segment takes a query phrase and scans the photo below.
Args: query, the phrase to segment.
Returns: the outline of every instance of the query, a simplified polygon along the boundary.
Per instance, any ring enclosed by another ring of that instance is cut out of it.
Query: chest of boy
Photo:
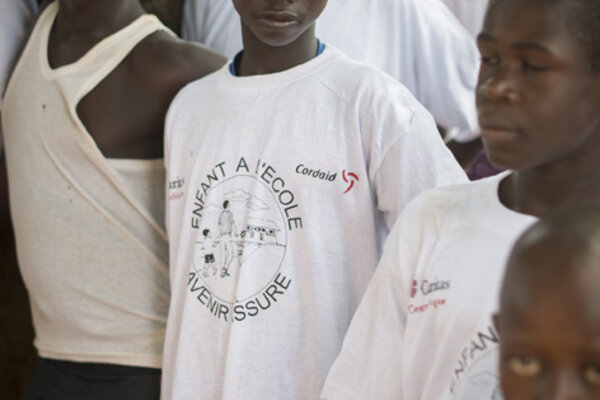
[[[240,151],[231,155],[219,154],[209,157],[199,157],[178,170],[171,168],[169,187],[169,200],[172,205],[177,202],[184,208],[192,228],[197,229],[203,223],[213,219],[218,226],[225,220],[220,212],[225,201],[230,213],[249,227],[242,227],[250,233],[260,231],[264,237],[268,231],[274,240],[276,231],[280,234],[322,225],[331,219],[339,223],[347,220],[350,225],[361,217],[366,224],[368,216],[373,214],[373,201],[364,160],[346,160],[340,163],[335,158],[317,160],[309,154],[294,153],[288,156],[276,152],[258,153]]]
[[[325,197],[331,200],[352,203],[357,200],[357,192],[369,196],[368,172],[369,152],[365,148],[361,130],[356,123],[347,120],[344,124],[320,123],[321,118],[314,119],[303,117],[301,122],[294,115],[289,118],[256,118],[248,113],[233,113],[228,124],[215,124],[211,121],[203,126],[204,131],[191,135],[171,149],[171,159],[170,172],[185,178],[189,185],[188,190],[199,190],[206,196],[210,189],[225,181],[246,181],[245,186],[251,191],[259,187],[267,189],[283,207],[292,204],[291,198],[304,197],[308,202]]]

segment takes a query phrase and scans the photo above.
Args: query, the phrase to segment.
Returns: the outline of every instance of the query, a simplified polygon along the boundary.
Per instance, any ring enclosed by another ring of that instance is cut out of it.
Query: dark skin
[[[480,137],[471,141],[465,142],[450,141],[447,146],[453,154],[461,166],[465,169],[472,163],[475,158],[482,148],[482,143]]]
[[[240,64],[238,73],[242,76],[280,72],[303,63],[315,57],[317,50],[317,42],[315,34],[315,21],[326,5],[327,0],[301,0],[283,1],[261,0],[234,0],[234,5],[242,21],[242,35],[244,47],[244,51]]]
[[[508,400],[561,399],[597,399],[600,395],[600,341],[599,328],[600,304],[596,289],[600,280],[598,239],[597,232],[590,236],[573,238],[578,232],[563,233],[564,225],[556,225],[540,229],[521,240],[511,257],[502,293],[500,313],[495,317],[495,323],[500,336],[500,369],[504,398]],[[597,210],[591,217],[598,218]]]
[[[150,35],[140,42],[124,60],[95,88],[82,99],[77,108],[78,115],[104,155],[109,158],[134,158],[147,159],[163,157],[163,129],[165,114],[172,99],[185,84],[209,74],[223,65],[227,59],[218,54],[194,44],[182,41],[160,30]],[[104,0],[100,1],[78,0],[60,0],[57,18],[50,35],[48,52],[49,64],[53,69],[75,62],[104,38],[128,25],[145,12],[137,0]]]
[[[478,43],[482,56],[482,62],[477,91],[477,102],[483,142],[491,163],[497,167],[516,171],[501,183],[499,193],[501,202],[514,211],[539,216],[560,205],[587,203],[600,203],[600,164],[597,159],[600,148],[600,73],[591,70],[587,49],[572,37],[564,22],[564,2],[557,5],[550,5],[534,0],[496,0],[491,2]]]

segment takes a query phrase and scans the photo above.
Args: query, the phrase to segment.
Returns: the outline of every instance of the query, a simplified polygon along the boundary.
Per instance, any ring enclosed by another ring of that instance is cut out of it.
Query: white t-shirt
[[[38,6],[36,0],[5,0],[0,3],[0,111],[2,108],[2,99],[8,76],[14,64],[17,53],[24,43],[26,33],[37,11]]]
[[[443,0],[452,11],[456,15],[458,19],[475,38],[478,35],[481,29],[485,13],[489,0]]]
[[[334,45],[352,58],[381,69],[405,85],[413,94],[432,114],[438,123],[447,127],[456,127],[454,135],[455,139],[465,141],[475,138],[479,133],[475,107],[474,93],[479,65],[479,55],[472,37],[443,3],[438,0],[330,0],[316,24],[317,36],[323,40]],[[230,0],[186,0],[183,10],[182,35],[186,39],[198,41],[230,57],[242,49],[241,28],[238,16]]]
[[[176,97],[167,116],[165,151],[168,181],[167,226],[170,242],[171,300],[164,357],[162,399],[316,399],[360,298],[377,264],[384,239],[405,203],[427,188],[466,180],[464,174],[442,142],[430,115],[403,86],[384,74],[349,59],[329,44],[323,53],[308,62],[277,74],[233,77],[228,66],[184,88]],[[194,262],[206,228],[219,243],[214,255],[218,273],[197,274]]]
[[[484,400],[499,399],[496,359],[498,338],[492,324],[491,314],[497,309],[498,293],[508,253],[519,234],[536,220],[532,217],[511,211],[500,203],[497,193],[499,183],[507,173],[476,182],[428,191],[413,201],[399,217],[399,222],[390,234],[380,263],[351,323],[340,354],[329,373],[322,397],[326,399],[434,400],[439,399],[471,399]]]

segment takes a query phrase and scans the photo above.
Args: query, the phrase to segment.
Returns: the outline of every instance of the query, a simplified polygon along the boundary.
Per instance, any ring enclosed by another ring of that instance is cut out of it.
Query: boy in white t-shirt
[[[582,207],[561,209],[546,215],[520,238],[513,250],[508,263],[501,292],[499,314],[494,318],[500,340],[500,374],[503,394],[506,400],[560,399],[600,399],[600,303],[598,299],[598,288],[600,284],[600,207]]]
[[[431,113],[439,125],[452,129],[451,135],[461,142],[468,142],[480,136],[474,104],[474,91],[479,60],[473,38],[452,13],[440,0],[329,0],[328,5],[320,17],[316,29],[317,36],[324,41],[333,45],[352,58],[382,70],[401,82]],[[185,39],[198,41],[230,57],[236,54],[242,46],[238,17],[229,0],[185,0],[182,9],[182,35]]]
[[[497,369],[498,337],[491,318],[497,309],[498,294],[507,256],[516,238],[543,213],[562,205],[600,202],[600,45],[599,2],[583,0],[491,0],[478,43],[482,57],[477,93],[477,108],[486,152],[494,165],[511,171],[473,183],[428,191],[407,206],[389,237],[380,263],[353,319],[339,356],[331,369],[322,396],[327,399],[497,399],[500,394]]]
[[[320,43],[315,36],[315,20],[325,6],[326,0],[271,1],[267,0],[234,0],[234,4],[241,17],[244,49],[229,66],[184,88],[172,103],[166,123],[166,162],[168,180],[184,181],[183,185],[170,185],[167,223],[170,245],[171,304],[165,346],[162,395],[164,399],[316,399],[353,313],[380,256],[381,245],[406,202],[427,188],[466,180],[462,170],[442,142],[432,118],[404,87],[383,73],[353,61],[328,44]],[[195,246],[205,228],[222,234],[230,247],[215,254],[217,265],[226,265],[228,273],[205,277],[194,272]]]

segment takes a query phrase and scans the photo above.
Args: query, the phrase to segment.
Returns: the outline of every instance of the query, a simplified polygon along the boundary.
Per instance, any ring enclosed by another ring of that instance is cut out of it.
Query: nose
[[[587,398],[585,394],[585,385],[580,378],[577,370],[563,370],[561,371],[557,371],[552,377],[552,381],[550,387],[550,392],[546,398],[549,400],[582,400]]]
[[[514,103],[517,99],[517,86],[515,80],[515,78],[511,72],[509,66],[503,65],[499,65],[492,67],[487,67],[482,65],[477,86],[476,96],[478,96],[478,100],[482,100],[499,102]]]

